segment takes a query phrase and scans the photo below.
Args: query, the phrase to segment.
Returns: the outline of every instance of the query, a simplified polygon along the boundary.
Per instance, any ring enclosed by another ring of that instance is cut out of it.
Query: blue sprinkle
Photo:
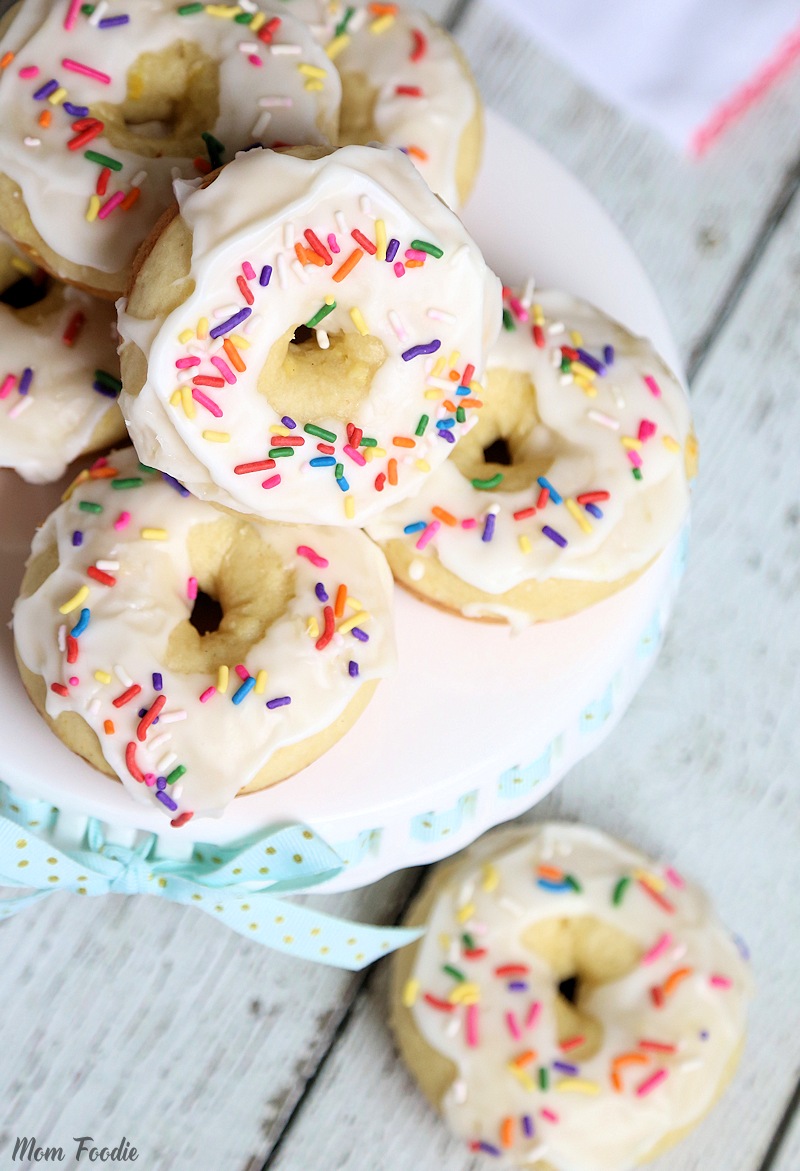
[[[31,368],[26,367],[21,376],[18,389],[19,395],[26,395],[30,388],[33,378],[33,372]]]
[[[557,505],[561,504],[563,502],[563,498],[552,485],[544,476],[539,476],[537,483],[543,488],[548,489],[552,502]]]
[[[567,892],[574,889],[569,883],[553,881],[541,877],[536,880],[538,886],[546,890],[559,893]]]
[[[385,261],[390,264],[394,259],[397,253],[400,243],[397,238],[391,238],[387,246]]]
[[[63,108],[70,116],[77,117],[84,117],[88,116],[90,111],[88,107],[76,105],[68,101],[64,101]]]
[[[597,519],[601,519],[603,516],[602,510],[595,504],[590,502],[585,505],[585,510]]]
[[[358,640],[362,642],[369,642],[369,635],[359,627],[353,627],[350,633]]]
[[[470,388],[462,385],[457,388],[456,392],[456,396],[465,396],[470,394]]]
[[[172,476],[162,471],[162,477],[165,482],[176,490],[182,497],[186,497],[190,496],[190,492],[176,479]]]
[[[451,430],[447,429],[439,429],[435,432],[439,437],[444,439],[451,444],[455,442],[455,438]]]
[[[327,602],[329,600],[329,596],[322,583],[318,582],[315,586],[315,593],[318,600],[323,603]]]
[[[281,418],[281,423],[288,428],[292,430],[296,428],[297,422],[287,415]]]
[[[349,483],[344,476],[343,476],[336,481],[341,490],[345,492],[349,490]]]
[[[46,99],[59,88],[58,80],[52,79],[33,93],[34,100],[40,101]]]
[[[259,279],[259,283],[262,287],[266,287],[269,285],[273,269],[270,265],[267,264],[262,267]]]
[[[163,687],[163,681],[161,673],[155,671],[152,675],[152,683],[154,690],[161,691]]]
[[[78,621],[71,631],[72,636],[76,638],[82,634],[88,626],[90,618],[90,610],[87,608],[82,608],[80,614],[80,616]]]
[[[403,532],[408,535],[422,531],[427,527],[425,521],[420,521],[409,524],[404,527]]]
[[[455,420],[452,418],[446,418],[437,421],[436,426],[439,429],[450,429],[455,427]]]
[[[348,670],[350,677],[354,678],[359,676],[359,670],[358,663],[352,660],[348,664]]]
[[[310,460],[310,467],[327,467],[335,465],[337,461],[335,456],[318,456],[320,457],[315,457]]]
[[[603,350],[605,365],[610,366],[614,363],[615,355],[614,347],[611,345],[606,345]]]
[[[250,307],[245,307],[221,324],[216,326],[209,331],[209,337],[215,339],[229,332],[238,326],[251,315],[252,311]]]
[[[288,695],[283,697],[279,697],[266,702],[266,707],[271,710],[291,704],[292,700]]]
[[[255,676],[250,676],[244,681],[231,698],[234,705],[239,705],[255,687],[256,681]]]
[[[83,539],[83,534],[81,530],[77,530],[73,532],[72,539],[72,543],[73,547],[78,547],[82,545]]]
[[[158,790],[155,795],[166,807],[172,811],[176,811],[178,807],[175,801],[164,791]]]

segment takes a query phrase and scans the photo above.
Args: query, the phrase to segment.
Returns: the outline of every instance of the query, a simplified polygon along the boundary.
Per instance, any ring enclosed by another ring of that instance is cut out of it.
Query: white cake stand
[[[571,766],[599,743],[621,716],[653,662],[682,572],[685,533],[627,590],[574,617],[512,633],[509,629],[450,617],[398,590],[396,613],[400,667],[395,677],[381,684],[366,714],[334,749],[298,775],[266,791],[236,799],[221,819],[199,818],[174,831],[157,812],[133,802],[125,789],[90,768],[48,732],[18,681],[9,629],[0,632],[0,777],[20,796],[43,798],[60,809],[54,837],[64,847],[79,842],[88,814],[105,820],[110,837],[128,844],[141,830],[159,833],[159,853],[179,857],[190,854],[193,842],[231,842],[278,823],[304,821],[335,848],[347,864],[339,878],[316,890],[350,890],[403,867],[436,860],[465,846],[490,827],[518,815],[546,795]],[[593,302],[634,331],[650,337],[674,369],[680,364],[658,300],[630,247],[587,191],[541,149],[489,112],[485,158],[478,187],[463,218],[491,264],[507,283],[520,283],[533,273],[542,285],[561,286]],[[30,488],[8,471],[0,473],[0,613],[10,615],[34,527],[59,500],[58,487]]]

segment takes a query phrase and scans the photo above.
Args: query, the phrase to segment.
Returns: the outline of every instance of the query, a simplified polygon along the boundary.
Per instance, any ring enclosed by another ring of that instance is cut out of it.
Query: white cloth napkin
[[[772,83],[800,58],[800,0],[494,0],[498,7],[512,15],[551,55],[562,60],[591,88],[628,112],[658,128],[675,146],[701,155],[731,121],[756,101]]]

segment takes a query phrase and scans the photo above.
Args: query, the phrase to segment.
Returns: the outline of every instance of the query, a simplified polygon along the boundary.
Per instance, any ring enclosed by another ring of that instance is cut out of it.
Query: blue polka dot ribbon
[[[282,895],[306,890],[341,873],[345,864],[335,851],[307,827],[295,823],[271,829],[236,846],[196,845],[190,860],[178,861],[154,857],[156,834],[145,835],[133,848],[107,841],[100,821],[89,818],[81,848],[62,850],[49,839],[59,811],[45,802],[21,800],[0,782],[0,886],[27,888],[29,892],[0,900],[0,920],[60,891],[89,895],[146,893],[198,908],[244,936],[273,949],[340,968],[359,971],[374,960],[418,938],[421,931],[355,923],[285,901]]]

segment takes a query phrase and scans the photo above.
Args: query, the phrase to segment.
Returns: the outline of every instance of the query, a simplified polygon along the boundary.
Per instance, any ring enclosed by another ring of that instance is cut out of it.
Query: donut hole
[[[494,464],[504,466],[511,466],[513,463],[513,454],[507,439],[500,435],[483,449],[483,458],[485,464]]]
[[[92,114],[104,123],[104,136],[115,149],[127,150],[145,157],[158,157],[162,155],[190,156],[205,151],[201,135],[216,124],[219,113],[219,65],[196,44],[181,40],[160,51],[140,54],[128,71],[126,98],[119,104],[98,102],[92,108]]]
[[[209,674],[225,664],[232,668],[245,660],[253,645],[262,641],[268,629],[285,615],[295,592],[294,574],[283,566],[278,555],[252,523],[233,517],[223,517],[208,524],[195,525],[188,533],[187,546],[191,575],[197,579],[198,593],[187,616],[174,627],[169,636],[164,661],[168,669],[181,674]]]
[[[373,380],[386,358],[386,350],[379,338],[354,332],[333,332],[328,335],[328,347],[321,348],[315,332],[302,325],[289,328],[274,344],[259,376],[258,387],[278,416],[288,415],[303,422],[352,421],[370,393]]]
[[[19,268],[13,268],[0,279],[0,303],[17,312],[21,312],[42,302],[54,286],[52,278],[43,270],[28,264],[29,271],[24,271],[25,261],[19,261]]]
[[[560,1043],[582,1038],[579,1044],[569,1045],[567,1060],[579,1063],[593,1057],[602,1047],[604,1032],[602,1023],[587,1010],[587,1003],[593,990],[604,984],[620,980],[641,963],[641,950],[637,942],[623,931],[592,916],[577,916],[570,918],[550,918],[530,925],[522,935],[522,944],[543,960],[551,971],[556,991],[555,1010],[558,1039]]]
[[[349,145],[366,145],[380,140],[380,134],[376,125],[375,112],[380,89],[370,85],[367,76],[363,73],[354,71],[340,72],[342,90],[338,142],[340,146]]]

